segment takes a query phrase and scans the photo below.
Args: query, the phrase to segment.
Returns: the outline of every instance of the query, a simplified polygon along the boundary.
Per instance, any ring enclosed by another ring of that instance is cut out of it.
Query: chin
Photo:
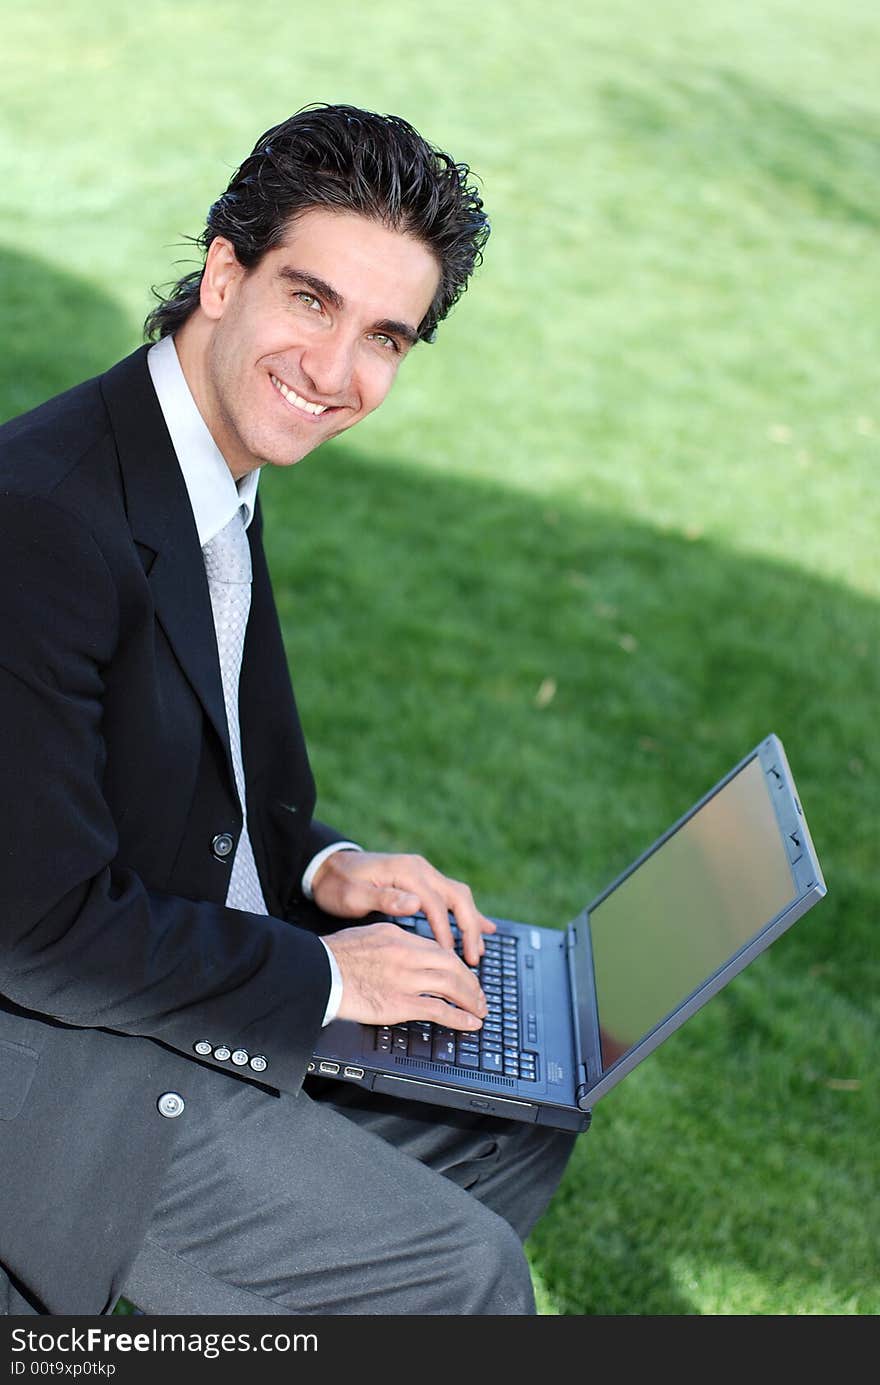
[[[294,442],[289,439],[282,441],[277,439],[269,440],[265,438],[255,442],[255,446],[250,450],[251,464],[250,469],[261,468],[267,465],[282,468],[294,465],[320,444],[321,439],[309,445],[298,439]]]
[[[280,457],[274,457],[266,459],[260,465],[283,469],[291,468],[303,459],[306,453],[301,453],[292,456]]]

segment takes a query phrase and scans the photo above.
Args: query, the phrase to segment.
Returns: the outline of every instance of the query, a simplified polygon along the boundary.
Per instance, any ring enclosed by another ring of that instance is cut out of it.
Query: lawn
[[[426,6],[329,0],[305,15],[273,0],[125,4],[3,5],[3,196],[0,202],[0,299],[5,317],[0,413],[5,417],[106,366],[137,344],[151,286],[177,277],[208,206],[260,132],[309,100],[344,100],[402,114],[479,173],[493,228],[482,269],[432,346],[416,348],[382,412],[290,473],[263,475],[267,542],[293,675],[319,785],[321,815],[371,847],[417,849],[472,885],[485,911],[561,926],[768,731],[784,739],[828,883],[828,897],[597,1106],[555,1202],[527,1245],[543,1314],[876,1314],[880,1309],[878,1196],[878,709],[880,702],[877,463],[880,458],[880,91],[876,79],[880,16],[869,0],[718,0],[714,5],[442,2]]]

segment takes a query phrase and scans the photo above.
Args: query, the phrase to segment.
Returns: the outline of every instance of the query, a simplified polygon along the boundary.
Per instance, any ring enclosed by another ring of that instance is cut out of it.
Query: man
[[[404,121],[342,106],[307,108],[263,136],[207,216],[204,266],[181,281],[147,321],[157,343],[0,430],[0,704],[4,717],[0,931],[0,1116],[4,1137],[0,1240],[8,1312],[72,1314],[109,1312],[122,1293],[153,1313],[531,1313],[535,1307],[522,1243],[562,1176],[572,1137],[515,1123],[419,1107],[303,1078],[319,1027],[336,1016],[374,1024],[419,1018],[477,1030],[487,1007],[472,969],[493,926],[477,909],[468,888],[417,857],[367,852],[312,817],[316,795],[290,684],[262,546],[257,481],[262,466],[288,467],[368,414],[384,400],[405,354],[434,330],[464,289],[489,230],[468,169],[430,146]],[[436,940],[418,939],[388,920],[422,909]],[[453,951],[450,913],[462,933],[464,962]]]

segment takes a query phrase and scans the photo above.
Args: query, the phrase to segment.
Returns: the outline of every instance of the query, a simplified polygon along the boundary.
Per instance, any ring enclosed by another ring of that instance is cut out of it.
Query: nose
[[[303,349],[300,362],[302,370],[317,394],[323,397],[338,397],[346,393],[351,383],[353,371],[354,344],[341,330],[331,330],[312,341]]]

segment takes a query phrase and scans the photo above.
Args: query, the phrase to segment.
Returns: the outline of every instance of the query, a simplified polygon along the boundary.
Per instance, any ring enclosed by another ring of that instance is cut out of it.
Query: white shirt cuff
[[[301,882],[302,892],[307,899],[312,899],[312,883],[317,872],[322,863],[333,854],[340,850],[359,851],[364,850],[358,844],[347,841],[339,841],[331,844],[316,854],[312,859],[303,874]]]
[[[320,940],[324,946],[328,957],[331,973],[331,987],[322,1023],[322,1028],[326,1026],[336,1017],[341,1003],[343,987],[340,970],[332,951],[322,937]]]

